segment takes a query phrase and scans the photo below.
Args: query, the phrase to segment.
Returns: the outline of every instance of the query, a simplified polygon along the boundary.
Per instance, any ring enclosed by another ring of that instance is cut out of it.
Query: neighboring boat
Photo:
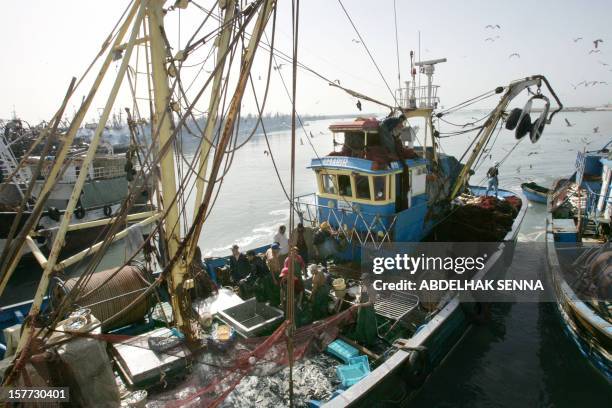
[[[526,197],[529,201],[546,204],[549,191],[549,189],[539,185],[534,182],[527,183],[522,183],[521,188]]]
[[[287,268],[277,275],[259,269],[256,254],[249,254],[252,275],[235,277],[231,288],[213,289],[208,277],[224,287],[224,264],[244,262],[240,257],[199,260],[198,240],[237,146],[235,136],[244,94],[261,38],[277,4],[274,0],[257,1],[240,10],[234,0],[219,3],[222,27],[215,26],[216,39],[206,36],[183,49],[170,50],[163,23],[166,16],[191,4],[182,0],[164,10],[162,0],[133,3],[123,16],[112,46],[106,41],[100,79],[112,61],[121,59],[115,84],[119,88],[136,47],[146,47],[144,67],[135,72],[151,71],[151,96],[151,144],[144,155],[156,172],[156,211],[144,220],[119,232],[112,228],[124,225],[138,190],[132,188],[121,213],[106,222],[111,230],[101,241],[68,260],[75,264],[93,255],[82,274],[68,279],[57,274],[65,262],[58,257],[87,176],[80,171],[48,256],[37,254],[44,271],[33,300],[0,309],[0,324],[4,335],[3,385],[24,386],[24,380],[38,385],[69,386],[72,405],[142,406],[147,398],[153,406],[242,406],[286,404],[279,390],[267,385],[271,377],[288,369],[290,405],[325,402],[328,406],[373,406],[383,398],[396,404],[408,401],[459,341],[486,305],[477,301],[463,302],[453,290],[427,300],[409,290],[390,295],[372,292],[361,272],[362,253],[372,247],[379,251],[384,243],[475,241],[490,248],[482,267],[473,272],[472,280],[490,279],[507,265],[527,207],[522,194],[500,189],[499,198],[486,196],[486,187],[469,185],[470,176],[515,96],[531,89],[529,105],[505,125],[536,142],[562,105],[544,76],[527,77],[488,92],[501,98],[465,151],[465,163],[440,152],[441,134],[432,123],[446,113],[438,110],[437,88],[432,81],[435,65],[446,60],[411,62],[412,82],[396,93],[398,101],[387,118],[363,118],[330,126],[339,150],[311,161],[317,182],[317,192],[302,198],[290,191],[290,227],[298,216],[307,229],[333,245],[328,257],[319,250],[316,256],[326,267],[311,264],[300,280],[290,254]],[[188,167],[175,143],[198,99],[187,105],[186,96],[174,101],[170,78],[180,82],[180,68],[191,50],[206,44],[214,49],[216,68],[197,96],[212,82],[206,126],[201,132],[200,145]],[[94,273],[106,248],[120,237],[127,237],[125,263],[114,268]],[[117,92],[111,92],[81,167],[90,167]],[[301,371],[300,386],[317,385],[294,394],[293,368],[299,359],[311,368],[308,382]],[[307,295],[317,296],[323,307],[315,311],[314,301],[303,306],[295,293],[302,282]],[[89,107],[85,101],[65,138],[72,140]],[[546,107],[533,124],[529,115],[533,99],[545,99]],[[254,276],[256,289],[273,287],[263,300],[249,295],[249,279]],[[188,215],[189,181],[195,184],[195,211]],[[224,77],[237,72],[233,95],[228,94]],[[428,86],[416,87],[416,66],[426,74]],[[0,269],[0,295],[7,279],[15,269]],[[545,92],[554,96],[559,108],[550,114]],[[286,296],[282,311],[274,300],[281,286]],[[64,162],[56,160],[49,174],[56,177]],[[35,238],[34,228],[22,228],[26,240]],[[156,227],[146,235],[138,228],[148,222]],[[257,381],[269,388],[253,394],[253,383]],[[353,96],[380,103],[357,92],[341,88]],[[424,122],[420,136],[411,125],[419,120]],[[31,213],[40,213],[45,203],[36,201]],[[323,245],[305,236],[306,246]],[[276,398],[276,403],[260,403],[263,397]],[[135,176],[140,181],[146,176],[142,168]],[[226,58],[238,51],[240,58]],[[328,386],[321,392],[318,382]]]
[[[549,277],[556,297],[558,310],[566,331],[585,357],[608,381],[612,382],[612,285],[610,274],[612,251],[610,246],[612,206],[612,158],[606,144],[604,149],[577,154],[577,170],[570,178],[558,180],[548,197],[547,234],[547,253]]]
[[[19,216],[20,226],[26,223],[31,214],[31,210],[39,198],[59,146],[59,141],[49,145],[47,156],[43,157],[43,143],[35,144],[41,133],[43,128],[25,126],[21,120],[15,118],[0,124],[0,172],[2,176],[0,184],[0,253],[3,251],[14,220],[18,217],[20,205],[29,184],[33,183],[25,209]],[[101,145],[87,170],[87,176],[74,215],[78,223],[85,223],[109,218],[119,210],[128,193],[130,173],[137,170],[129,157],[124,153],[116,153],[111,145]],[[51,249],[54,234],[64,213],[83,163],[88,145],[82,138],[76,137],[65,161],[66,165],[61,176],[44,200],[46,209],[35,225],[37,246],[46,253]],[[69,232],[67,241],[62,250],[67,255],[91,246],[105,226],[101,225],[95,228],[85,229],[74,228]],[[146,212],[150,208],[148,195],[150,188],[143,187],[132,212]],[[30,247],[26,249],[29,261],[34,261]],[[38,174],[36,180],[32,180],[34,174]],[[65,132],[66,128],[58,131]]]

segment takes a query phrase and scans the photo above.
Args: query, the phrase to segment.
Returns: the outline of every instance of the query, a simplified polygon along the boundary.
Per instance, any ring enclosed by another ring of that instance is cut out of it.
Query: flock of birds
[[[485,26],[485,29],[490,30],[501,30],[501,26],[498,24],[489,24]],[[485,42],[490,42],[492,43],[501,38],[501,36],[499,35],[493,35],[495,36],[490,36],[484,39]],[[515,58],[519,58],[521,57],[519,53],[518,52],[514,52],[510,54],[509,54],[508,58],[510,59]]]

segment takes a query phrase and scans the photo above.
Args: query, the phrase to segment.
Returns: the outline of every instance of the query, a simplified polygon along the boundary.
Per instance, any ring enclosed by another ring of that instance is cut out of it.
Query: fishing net
[[[207,345],[191,350],[185,374],[179,378],[162,377],[160,384],[149,390],[148,407],[223,407],[252,406],[257,399],[266,400],[265,406],[283,403],[289,387],[288,374],[289,355],[287,347],[287,323],[283,322],[271,335],[265,337],[241,339],[223,347],[215,346],[209,341]],[[336,339],[341,329],[345,326],[355,322],[358,308],[355,306],[328,318],[297,329],[293,336],[294,379],[296,384],[295,398],[325,398],[329,396],[337,384],[332,384],[335,378],[336,361],[322,353],[330,342]],[[92,337],[112,343],[124,343],[133,341],[134,336],[103,334],[83,334],[83,336]],[[180,356],[181,342],[177,341],[159,354]],[[299,387],[307,383],[308,387]]]

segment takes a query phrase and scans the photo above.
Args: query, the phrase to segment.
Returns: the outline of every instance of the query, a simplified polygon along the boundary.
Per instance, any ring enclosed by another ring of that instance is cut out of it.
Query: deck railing
[[[316,194],[313,193],[300,196],[295,199],[295,208],[301,221],[305,226],[309,224],[314,227],[318,227],[322,222],[326,221],[337,228],[336,232],[338,236],[345,239],[350,243],[356,240],[361,244],[373,244],[377,250],[386,242],[391,242],[393,239],[393,232],[397,219],[397,215],[388,216],[363,212],[353,205],[351,209],[341,208],[332,208],[318,204]]]

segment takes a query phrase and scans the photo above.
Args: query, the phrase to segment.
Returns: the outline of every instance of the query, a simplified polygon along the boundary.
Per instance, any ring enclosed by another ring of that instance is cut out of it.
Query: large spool
[[[88,308],[97,319],[103,322],[112,316],[124,309],[141,294],[149,286],[144,269],[134,265],[129,265],[116,272],[118,268],[101,271],[93,274],[86,284],[79,289],[80,293],[73,302],[74,306]],[[145,298],[120,317],[108,324],[103,324],[102,330],[109,330],[137,322],[143,319],[148,310],[150,297]],[[78,276],[64,281],[56,279],[52,290],[53,304],[58,306],[75,286],[78,280]]]

